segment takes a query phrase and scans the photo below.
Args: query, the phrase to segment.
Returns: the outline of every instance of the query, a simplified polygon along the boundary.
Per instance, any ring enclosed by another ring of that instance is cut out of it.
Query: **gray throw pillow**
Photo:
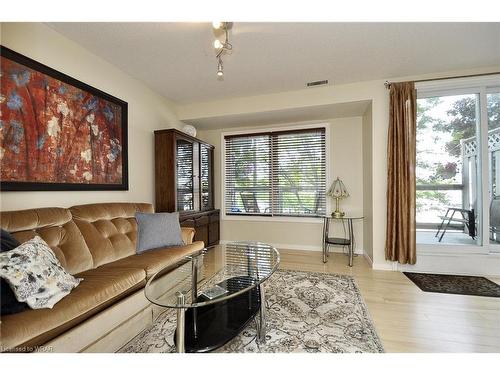
[[[178,246],[184,245],[182,238],[178,212],[170,213],[143,213],[137,212],[135,216],[138,226],[138,234],[136,252],[139,254],[146,251],[163,247]]]

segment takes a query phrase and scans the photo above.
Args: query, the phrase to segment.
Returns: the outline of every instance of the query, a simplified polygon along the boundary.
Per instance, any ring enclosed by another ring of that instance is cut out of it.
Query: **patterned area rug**
[[[455,294],[494,297],[500,297],[500,285],[499,285],[484,277],[451,275],[433,274],[402,272],[423,291],[429,292]]]
[[[317,273],[277,270],[265,284],[267,304],[267,332],[265,344],[257,344],[256,339],[256,331],[254,322],[250,323],[240,334],[215,352],[273,352],[318,352],[335,353],[374,352],[379,353],[384,351],[382,344],[376,332],[358,288],[353,278],[349,276]],[[152,327],[144,331],[122,348],[121,352],[175,352],[173,337],[176,317],[174,310],[170,309],[159,317]]]

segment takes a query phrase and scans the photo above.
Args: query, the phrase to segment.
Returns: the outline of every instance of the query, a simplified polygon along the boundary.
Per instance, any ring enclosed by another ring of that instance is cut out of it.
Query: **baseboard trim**
[[[363,252],[363,255],[366,260],[373,269],[373,261],[369,255],[365,252]]]
[[[372,268],[375,270],[394,271],[398,271],[397,264],[397,262],[385,262],[381,263],[375,262],[372,264]]]
[[[322,252],[322,246],[306,245],[285,244],[281,243],[273,243],[265,242],[279,249],[288,250],[298,250],[309,251]],[[341,247],[336,247],[330,246],[330,252],[339,253],[343,252]],[[223,245],[227,244],[235,241],[225,240],[221,240],[219,243]],[[363,255],[364,251],[361,249],[356,249],[354,254]]]
[[[455,254],[417,254],[417,262],[415,265],[401,264],[394,262],[396,266],[396,270],[402,272],[406,271],[411,272],[435,273],[442,274],[469,275],[489,277],[500,277],[500,254],[463,254],[459,255]]]

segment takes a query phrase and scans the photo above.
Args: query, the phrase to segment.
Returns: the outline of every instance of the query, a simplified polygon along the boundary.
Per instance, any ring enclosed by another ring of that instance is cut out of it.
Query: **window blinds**
[[[301,216],[320,216],[326,213],[326,151],[325,128],[310,129],[227,136],[225,138],[225,210],[227,215]]]

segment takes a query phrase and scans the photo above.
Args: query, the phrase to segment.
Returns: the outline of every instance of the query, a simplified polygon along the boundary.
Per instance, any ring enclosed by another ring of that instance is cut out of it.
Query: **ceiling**
[[[500,23],[235,23],[230,33],[230,42],[234,45],[232,54],[224,58],[224,80],[219,80],[216,75],[216,62],[212,45],[214,37],[210,23],[48,23],[52,28],[141,81],[165,97],[179,103],[185,103],[300,89],[305,87],[306,82],[327,79],[334,85],[362,81],[500,65]]]
[[[358,102],[339,103],[324,105],[311,106],[269,111],[247,113],[235,115],[219,116],[206,118],[186,119],[184,121],[195,126],[199,129],[209,130],[214,129],[237,127],[254,126],[274,124],[278,124],[295,123],[309,121],[318,121],[339,118],[363,116],[367,109],[370,105],[372,101],[356,101]]]

